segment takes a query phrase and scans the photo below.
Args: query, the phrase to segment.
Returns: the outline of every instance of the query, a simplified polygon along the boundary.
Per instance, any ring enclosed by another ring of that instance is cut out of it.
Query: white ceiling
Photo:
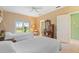
[[[56,8],[56,6],[1,6],[1,8],[3,8],[5,10],[10,12],[19,13],[19,14],[28,15],[28,16],[34,16],[36,17],[41,15],[43,15],[50,12],[63,7]],[[36,8],[39,11],[39,14],[34,9],[32,9],[32,7]],[[39,15],[39,14],[41,14]]]

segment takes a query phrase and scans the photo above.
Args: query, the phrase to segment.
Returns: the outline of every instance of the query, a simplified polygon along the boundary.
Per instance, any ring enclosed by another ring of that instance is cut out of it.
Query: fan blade
[[[55,7],[58,8],[62,6],[60,6]]]

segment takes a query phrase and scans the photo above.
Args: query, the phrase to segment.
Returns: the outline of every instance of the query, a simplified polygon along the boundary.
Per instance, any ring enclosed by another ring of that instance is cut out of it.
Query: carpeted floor
[[[62,43],[62,48],[61,53],[79,53],[79,41],[71,41],[73,42],[68,43],[70,42],[64,43]]]

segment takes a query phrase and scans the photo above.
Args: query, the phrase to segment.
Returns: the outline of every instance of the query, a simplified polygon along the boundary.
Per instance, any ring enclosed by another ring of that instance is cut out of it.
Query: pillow
[[[5,32],[5,41],[6,39],[10,39],[14,38],[15,34],[14,34],[10,32]]]
[[[13,43],[10,41],[0,41],[0,53],[15,53],[16,52],[14,48]]]
[[[12,35],[12,33],[10,32],[5,32],[6,35]]]
[[[15,39],[18,41],[30,39],[28,40],[33,39],[34,39],[34,37],[33,33],[29,32],[27,33],[21,33],[23,34],[19,33],[21,34],[16,34]]]

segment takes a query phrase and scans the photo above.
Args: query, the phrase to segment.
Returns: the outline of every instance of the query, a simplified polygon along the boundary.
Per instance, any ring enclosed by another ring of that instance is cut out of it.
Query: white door
[[[57,39],[63,41],[68,41],[70,38],[70,27],[71,29],[70,23],[70,19],[69,15],[59,15],[61,16],[57,16]]]

